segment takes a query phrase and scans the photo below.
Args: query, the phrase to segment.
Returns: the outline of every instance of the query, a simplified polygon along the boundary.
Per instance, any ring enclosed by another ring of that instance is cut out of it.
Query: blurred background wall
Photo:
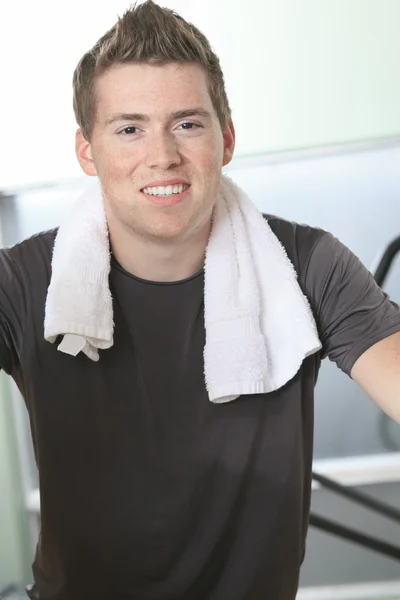
[[[209,38],[222,63],[237,131],[237,156],[397,135],[400,131],[400,80],[398,76],[400,45],[398,26],[400,19],[400,2],[394,0],[165,0],[160,4],[173,8],[200,27]],[[0,188],[78,177],[81,173],[73,154],[75,123],[71,107],[71,83],[73,70],[81,57],[129,6],[125,0],[103,3],[92,0],[73,0],[58,7],[50,0],[39,0],[35,2],[6,0],[0,4],[1,108],[0,114],[1,146]]]

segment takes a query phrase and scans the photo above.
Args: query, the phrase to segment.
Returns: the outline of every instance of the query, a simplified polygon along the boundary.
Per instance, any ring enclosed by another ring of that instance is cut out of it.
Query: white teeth
[[[169,196],[180,193],[189,188],[191,186],[184,184],[177,184],[179,185],[171,186],[173,185],[163,186],[149,187],[142,189],[145,194],[161,196]]]

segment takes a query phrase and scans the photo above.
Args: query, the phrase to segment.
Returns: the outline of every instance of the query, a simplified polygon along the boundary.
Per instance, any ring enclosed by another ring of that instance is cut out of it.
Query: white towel
[[[296,374],[305,358],[321,349],[315,322],[309,303],[298,284],[296,272],[283,247],[260,212],[239,187],[224,175],[214,210],[212,227],[206,250],[204,272],[204,295],[206,343],[204,349],[204,371],[206,388],[211,402],[227,402],[245,394],[256,394],[272,392],[286,384]],[[113,311],[108,279],[110,268],[109,239],[101,189],[97,186],[84,194],[73,209],[69,219],[60,227],[55,240],[52,263],[52,276],[47,296],[45,319],[45,339],[53,343],[58,335],[65,336],[57,349],[75,356],[81,351],[96,362],[99,358],[98,349],[105,350],[113,345]]]

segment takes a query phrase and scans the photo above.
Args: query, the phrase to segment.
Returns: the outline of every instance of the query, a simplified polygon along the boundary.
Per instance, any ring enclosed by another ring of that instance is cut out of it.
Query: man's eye
[[[185,130],[190,130],[192,129],[201,127],[201,125],[191,122],[187,122],[183,123],[179,126],[181,127]]]
[[[133,126],[128,126],[130,127],[125,127],[124,129],[119,132],[119,134],[126,135],[131,135],[137,132],[137,128]]]

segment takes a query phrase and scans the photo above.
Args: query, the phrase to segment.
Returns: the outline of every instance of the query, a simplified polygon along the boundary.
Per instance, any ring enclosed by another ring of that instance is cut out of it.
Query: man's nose
[[[152,135],[150,139],[148,139],[146,151],[146,165],[150,168],[158,168],[164,170],[166,170],[173,166],[179,165],[181,162],[181,157],[179,153],[177,143],[173,135],[166,132],[163,132]]]

